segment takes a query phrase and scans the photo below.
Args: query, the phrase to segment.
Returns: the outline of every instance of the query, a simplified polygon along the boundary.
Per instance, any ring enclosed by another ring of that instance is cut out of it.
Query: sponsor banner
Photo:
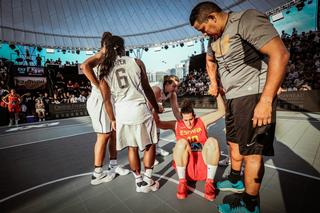
[[[27,74],[30,76],[44,76],[44,68],[42,67],[27,67]]]
[[[320,112],[320,90],[311,90],[309,91],[296,91],[282,92],[278,97],[277,110],[292,111],[318,112]],[[193,103],[193,108],[216,108],[216,103],[215,99],[211,96],[186,96],[188,95],[177,98],[180,106],[181,106],[182,102],[187,99]],[[164,103],[164,108],[170,108],[171,106],[169,100]]]
[[[26,75],[27,71],[27,67],[17,67],[16,74],[21,75]]]
[[[16,88],[23,89],[31,90],[40,89],[45,89],[47,84],[47,81],[45,77],[33,77],[19,76],[15,76],[14,79],[14,83]]]
[[[86,107],[86,103],[75,103],[73,104],[49,104],[49,108],[50,116],[52,119],[64,118],[82,116],[87,116],[88,114]]]
[[[45,76],[44,69],[43,67],[33,67],[19,66],[15,66],[14,71],[15,69],[15,74],[18,76]]]
[[[320,112],[320,91],[318,90],[312,90],[308,91],[293,91],[285,92],[281,93],[278,97],[278,101],[277,106],[278,104],[278,110],[294,111],[319,112]]]

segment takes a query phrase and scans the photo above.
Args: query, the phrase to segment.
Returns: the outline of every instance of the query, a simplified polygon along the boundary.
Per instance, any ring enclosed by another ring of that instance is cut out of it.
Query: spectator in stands
[[[61,100],[57,93],[54,93],[53,99],[52,100],[52,104],[60,104],[61,102]]]
[[[80,103],[85,103],[87,99],[86,100],[85,91],[82,91],[79,96],[77,101]]]
[[[207,65],[212,87],[211,94],[216,96],[218,92],[217,71],[219,65],[219,75],[226,93],[227,105],[226,119],[228,143],[231,147],[231,171],[227,180],[217,183],[218,190],[234,190],[245,191],[243,196],[234,196],[225,203],[218,206],[219,212],[223,213],[230,212],[259,212],[259,193],[264,171],[263,155],[274,155],[272,143],[274,139],[276,103],[274,99],[280,86],[285,73],[285,68],[288,62],[289,55],[285,46],[267,16],[253,9],[234,13],[223,12],[220,7],[212,2],[201,2],[193,9],[190,16],[190,23],[197,30],[213,38],[209,41],[207,57]],[[243,159],[245,163],[245,185],[241,182],[240,173]],[[258,52],[269,57],[268,63],[264,62]],[[245,45],[243,48],[234,48]]]
[[[39,123],[41,121],[45,121],[45,106],[44,102],[42,98],[37,98],[35,101],[35,109],[38,119]]]
[[[36,64],[39,68],[41,65],[42,59],[39,54],[37,54],[36,60]]]

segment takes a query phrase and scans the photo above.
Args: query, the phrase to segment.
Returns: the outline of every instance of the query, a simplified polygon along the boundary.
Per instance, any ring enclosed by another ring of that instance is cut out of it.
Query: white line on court
[[[93,173],[91,172],[87,173],[86,173],[70,176],[58,179],[45,183],[41,184],[36,186],[22,191],[15,194],[9,196],[0,200],[0,203],[2,203],[10,199],[14,198],[18,196],[26,193],[40,188],[48,185],[63,181],[79,177],[90,175]],[[172,178],[167,177],[163,175],[153,174],[153,176],[155,176],[159,178],[160,179],[165,179],[176,184],[178,184],[178,181]],[[201,192],[193,188],[188,186],[188,189],[194,193],[200,196],[200,197],[204,197],[204,193]]]
[[[77,136],[85,134],[93,133],[93,131],[90,131],[86,132],[82,132],[75,134],[63,136],[57,137],[46,139],[41,140],[27,143],[14,145],[10,146],[1,147],[0,150],[2,150],[12,148],[28,145],[44,142],[54,140],[70,137]]]
[[[55,140],[70,137],[86,134],[93,133],[93,131],[88,131],[90,132],[83,132],[75,134],[64,136],[47,139],[37,141],[23,144],[14,145],[10,146],[2,147],[0,149],[1,150],[18,147],[28,145],[44,142],[52,140]],[[273,169],[280,170],[285,172],[302,176],[317,180],[320,180],[320,177],[309,175],[304,173],[298,172],[291,170],[285,169],[280,167],[272,166],[274,165],[265,164],[266,167]],[[161,138],[161,140],[169,142],[175,142],[175,140],[170,140],[165,138]],[[228,155],[222,154],[223,155],[227,156]]]
[[[289,173],[298,175],[317,180],[320,180],[320,177],[309,175],[304,173],[298,172],[291,170],[282,168],[267,164],[264,164],[266,167],[277,170],[283,171]],[[175,142],[175,140],[170,140],[163,138],[160,139],[168,142]],[[220,154],[227,157],[229,155],[225,154]]]
[[[71,124],[55,126],[49,126],[53,123],[44,123],[48,126],[41,126],[41,128],[25,128],[29,126],[27,125],[15,127],[12,128],[17,128],[22,127],[22,128],[17,130],[13,132],[11,132],[7,131],[7,133],[1,134],[0,133],[0,137],[15,135],[19,134],[20,133],[26,133],[23,131],[29,130],[26,132],[31,133],[35,131],[47,129],[51,129],[50,130],[59,128],[64,127],[62,128],[69,127],[74,127],[84,125],[91,124],[91,120],[90,122],[88,122],[77,124]],[[31,123],[30,126],[33,126]]]

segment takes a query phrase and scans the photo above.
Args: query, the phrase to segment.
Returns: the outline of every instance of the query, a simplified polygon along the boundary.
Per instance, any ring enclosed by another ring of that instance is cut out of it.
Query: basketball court
[[[172,157],[172,149],[175,143],[172,131],[162,131],[160,145],[171,154],[167,157],[156,156],[160,163],[154,170],[154,178],[158,179],[161,187],[158,191],[145,194],[135,192],[134,175],[120,176],[116,177],[113,181],[95,186],[90,185],[91,174],[93,167],[93,149],[95,138],[89,117],[78,117],[23,125],[11,128],[5,127],[0,127],[0,212],[62,212],[74,212],[83,213],[94,212],[98,213],[109,212],[162,212],[184,212],[218,212],[217,205],[221,204],[224,196],[231,193],[221,191],[212,203],[203,198],[204,182],[197,182],[186,200],[179,200],[175,197],[178,178],[171,165]],[[278,112],[275,148],[276,157],[265,159],[266,170],[260,194],[262,212],[305,212],[318,209],[318,193],[320,189],[320,114],[314,113],[292,112]],[[222,119],[209,127],[209,135],[218,138],[222,152],[221,160],[227,153],[227,147],[225,143],[224,120]],[[128,168],[127,151],[118,152],[118,162]],[[216,180],[221,180],[228,172],[229,167],[219,167],[216,176]],[[173,113],[168,111],[160,116],[164,120],[173,120]],[[197,115],[202,115],[210,110],[196,109]]]

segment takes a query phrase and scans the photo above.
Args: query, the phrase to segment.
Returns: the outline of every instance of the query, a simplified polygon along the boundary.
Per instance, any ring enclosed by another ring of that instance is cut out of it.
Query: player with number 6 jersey
[[[135,59],[124,55],[124,40],[118,36],[113,36],[105,42],[103,49],[105,53],[105,59],[101,66],[100,83],[100,87],[104,100],[106,111],[112,123],[112,127],[116,130],[117,146],[117,151],[128,147],[128,158],[131,170],[135,178],[136,187],[136,191],[145,193],[158,190],[159,186],[159,182],[152,180],[152,173],[155,156],[155,145],[157,142],[157,133],[155,121],[153,119],[152,113],[148,106],[147,102],[150,102],[157,114],[160,111],[153,91],[149,84],[144,64],[141,60]],[[140,173],[140,159],[138,149],[144,152],[143,161],[145,170],[143,178]],[[114,101],[115,114],[111,105],[111,95]]]

